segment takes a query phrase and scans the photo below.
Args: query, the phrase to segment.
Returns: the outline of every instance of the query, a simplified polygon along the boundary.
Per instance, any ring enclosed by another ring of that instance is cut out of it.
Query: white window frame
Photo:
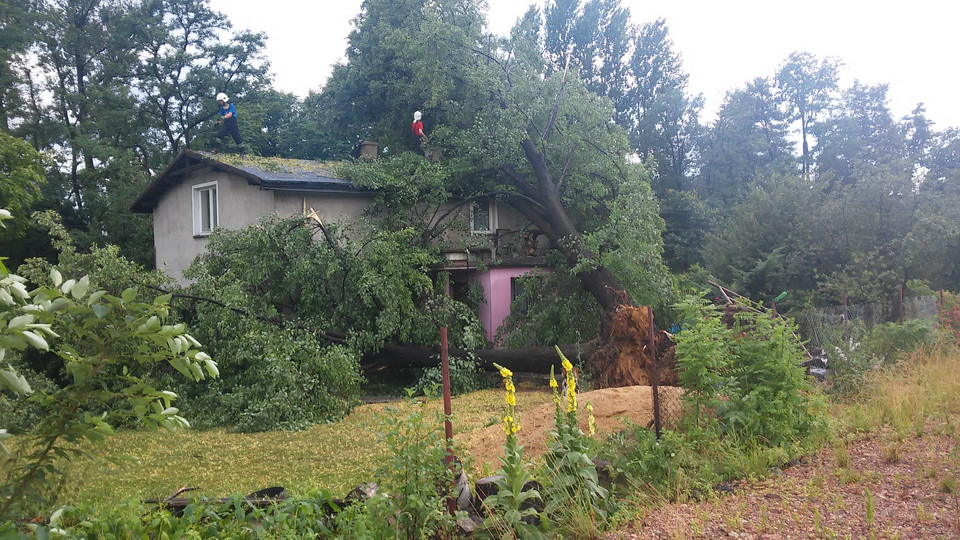
[[[219,206],[218,183],[215,181],[192,186],[193,216],[193,232],[194,236],[208,236],[219,224],[219,217],[220,213]],[[212,193],[212,197],[207,199],[206,209],[203,200],[203,193]],[[205,212],[208,219],[209,227],[204,228],[204,222]]]
[[[469,218],[470,222],[470,229],[472,234],[495,234],[498,224],[497,207],[495,201],[491,199],[480,199],[472,201],[470,208],[470,214]],[[475,229],[475,207],[486,202],[488,206],[488,225],[489,229],[485,230]]]

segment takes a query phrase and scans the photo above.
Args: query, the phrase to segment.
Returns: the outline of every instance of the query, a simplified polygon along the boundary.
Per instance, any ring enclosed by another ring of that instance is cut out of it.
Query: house
[[[238,229],[256,223],[261,216],[273,213],[283,216],[315,212],[320,220],[327,223],[353,219],[361,215],[377,195],[337,176],[331,163],[301,160],[217,154],[184,149],[145,189],[131,205],[132,212],[153,214],[156,266],[185,286],[183,274],[197,255],[205,251],[209,236],[216,227]],[[452,295],[462,298],[475,283],[482,288],[484,301],[477,308],[489,341],[493,341],[497,328],[510,312],[512,301],[520,293],[517,278],[542,264],[543,237],[528,228],[521,217],[489,200],[477,200],[457,207],[456,200],[448,204],[454,219],[461,220],[462,227],[444,239],[446,260],[441,270],[450,270]]]

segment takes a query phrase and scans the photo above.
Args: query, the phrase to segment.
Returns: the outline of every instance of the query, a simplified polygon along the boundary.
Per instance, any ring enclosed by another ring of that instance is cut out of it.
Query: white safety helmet
[[[216,99],[218,101],[222,101],[224,102],[229,101],[228,95],[222,92],[217,94]]]
[[[421,120],[422,116],[422,113],[419,111],[415,111],[414,114],[414,121],[418,121]]]

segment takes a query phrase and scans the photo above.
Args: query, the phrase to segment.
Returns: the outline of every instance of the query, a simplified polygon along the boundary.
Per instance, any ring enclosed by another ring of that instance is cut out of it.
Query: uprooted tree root
[[[597,388],[634,386],[638,385],[651,386],[651,378],[649,346],[650,310],[648,306],[638,306],[621,305],[615,312],[608,316],[604,323],[603,341],[586,366]],[[655,330],[654,335],[658,381],[658,385],[673,386],[679,385],[674,354],[674,344],[670,334],[661,330]]]

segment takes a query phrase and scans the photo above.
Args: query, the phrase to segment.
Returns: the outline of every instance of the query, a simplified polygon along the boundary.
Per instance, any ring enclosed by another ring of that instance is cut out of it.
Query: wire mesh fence
[[[829,350],[864,332],[868,332],[878,325],[889,322],[901,322],[920,319],[936,320],[940,298],[938,294],[908,298],[895,302],[844,305],[806,310],[795,316],[801,335],[808,343],[808,349]]]

